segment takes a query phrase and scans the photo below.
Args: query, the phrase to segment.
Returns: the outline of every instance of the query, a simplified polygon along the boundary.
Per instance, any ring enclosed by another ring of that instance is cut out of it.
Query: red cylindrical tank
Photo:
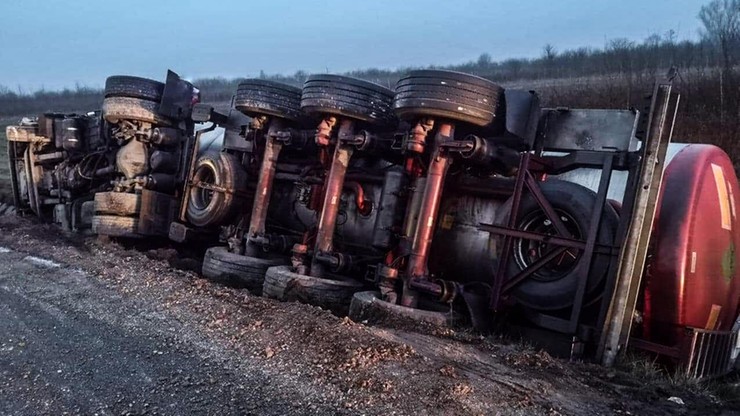
[[[655,220],[645,284],[643,336],[648,340],[665,345],[676,345],[684,327],[730,330],[737,316],[740,299],[740,277],[737,272],[740,258],[740,222],[736,216],[740,194],[737,178],[731,161],[724,151],[712,145],[692,144],[679,151],[665,169],[661,194]]]

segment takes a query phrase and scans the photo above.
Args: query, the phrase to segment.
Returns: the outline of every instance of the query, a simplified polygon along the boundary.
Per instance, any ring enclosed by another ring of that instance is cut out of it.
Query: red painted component
[[[668,165],[665,171],[652,240],[652,254],[646,275],[643,335],[645,339],[666,345],[676,345],[684,327],[706,328],[714,306],[716,317],[716,326],[707,329],[730,330],[737,316],[740,299],[740,223],[736,210],[740,210],[740,190],[731,160],[720,148],[711,145],[691,144],[680,151]],[[716,315],[717,306],[722,307]]]

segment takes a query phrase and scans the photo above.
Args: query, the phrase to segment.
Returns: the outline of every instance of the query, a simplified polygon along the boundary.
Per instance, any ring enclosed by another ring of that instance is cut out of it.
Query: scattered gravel
[[[73,353],[67,363],[64,354],[42,351],[21,363],[8,364],[5,349],[17,341],[0,334],[0,413],[4,413],[3,397],[11,397],[6,413],[82,413],[141,414],[225,413],[319,414],[519,414],[523,415],[594,414],[720,414],[733,411],[713,398],[677,387],[675,392],[647,385],[629,374],[588,364],[567,362],[502,339],[446,329],[422,333],[401,329],[369,327],[312,306],[296,303],[284,303],[250,295],[247,291],[211,283],[196,274],[199,258],[184,258],[171,247],[140,251],[90,237],[64,236],[56,227],[13,216],[0,216],[0,246],[13,250],[7,262],[0,257],[0,300],[0,322],[43,304],[59,313],[67,326],[64,331],[40,332],[29,341],[53,350],[54,343],[64,343]],[[24,379],[24,368],[39,369],[50,356],[63,375],[88,361],[92,366],[108,361],[107,378],[77,377],[74,384],[48,377],[44,389],[35,389]],[[30,264],[18,265],[28,254],[61,264],[57,269]],[[160,379],[130,376],[141,364]],[[118,404],[110,402],[118,390],[126,393]],[[680,396],[686,404],[679,407],[667,398]],[[31,316],[53,316],[53,312],[30,312]],[[3,312],[3,297],[12,310]],[[21,330],[8,324],[7,331]],[[112,354],[122,359],[103,359]],[[39,328],[50,323],[34,322]],[[32,397],[43,397],[45,405]]]

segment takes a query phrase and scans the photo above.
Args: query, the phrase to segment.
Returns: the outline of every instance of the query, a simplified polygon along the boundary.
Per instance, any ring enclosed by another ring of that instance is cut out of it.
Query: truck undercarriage
[[[669,80],[659,80],[644,110],[541,108],[536,92],[504,89],[487,79],[449,71],[411,71],[392,90],[363,80],[328,74],[310,76],[302,89],[257,78],[239,84],[230,113],[223,114],[198,101],[197,89],[170,72],[166,84],[133,77],[109,77],[102,112],[74,115],[48,114],[7,128],[16,206],[76,231],[91,227],[94,233],[127,239],[161,235],[185,244],[211,236],[222,243],[206,250],[202,272],[208,278],[238,282],[252,292],[280,300],[310,303],[360,322],[378,322],[390,316],[421,324],[472,326],[479,331],[506,330],[531,338],[570,358],[589,358],[611,365],[628,344],[679,360],[685,372],[698,378],[724,374],[736,359],[740,284],[735,276],[737,233],[735,206],[738,184],[727,155],[707,145],[669,145],[678,102]],[[198,152],[202,136],[219,126],[225,129],[221,151]],[[705,235],[689,229],[679,235],[671,232],[684,226],[714,229]],[[718,224],[701,222],[699,213],[717,212]],[[701,300],[690,301],[694,291],[703,293]],[[676,242],[685,242],[678,251],[669,249]]]

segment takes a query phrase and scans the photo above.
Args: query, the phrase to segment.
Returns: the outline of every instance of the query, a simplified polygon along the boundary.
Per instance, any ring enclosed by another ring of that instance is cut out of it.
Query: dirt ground
[[[0,255],[0,414],[29,414],[333,414],[609,415],[740,414],[740,398],[702,385],[684,383],[628,368],[608,369],[585,363],[569,363],[537,350],[493,336],[484,337],[467,331],[437,330],[430,334],[390,328],[370,327],[308,305],[278,302],[204,280],[196,272],[199,259],[184,259],[171,247],[143,251],[89,237],[63,235],[56,227],[13,216],[0,216],[0,247],[10,249]],[[61,266],[29,264],[28,255],[50,259]],[[59,366],[59,375],[77,367],[68,380],[51,371]],[[19,349],[31,351],[21,359],[14,355]],[[675,403],[670,397],[679,397],[684,404]]]

